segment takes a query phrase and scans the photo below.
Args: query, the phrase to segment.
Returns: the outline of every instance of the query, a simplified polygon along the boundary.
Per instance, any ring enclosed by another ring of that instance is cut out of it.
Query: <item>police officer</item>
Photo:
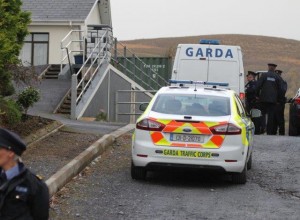
[[[14,133],[0,127],[0,220],[47,220],[49,215],[49,196],[48,189],[45,183],[39,178],[28,170],[20,160],[22,153],[26,150],[26,146],[20,138]]]
[[[288,88],[287,83],[282,77],[283,70],[277,70],[275,71],[278,75],[280,80],[281,92],[279,95],[278,102],[277,107],[276,105],[275,121],[274,130],[274,134],[278,134],[277,133],[279,127],[279,135],[285,135],[285,121],[284,116],[285,104],[287,100],[285,96]]]
[[[248,71],[247,78],[247,84],[245,86],[246,108],[247,112],[250,113],[251,109],[255,107],[254,106],[256,102],[256,93],[255,91],[256,87],[256,83],[257,83],[255,79],[256,75],[255,72],[251,71]]]
[[[250,114],[252,109],[257,108],[258,108],[257,104],[256,95],[256,85],[257,81],[255,80],[256,74],[256,73],[252,71],[248,71],[247,78],[247,83],[245,86],[245,91],[246,97],[245,101],[246,107],[246,111]],[[261,122],[262,119],[260,118],[252,118],[252,120],[255,126],[255,134],[260,134],[262,133]]]
[[[260,107],[262,111],[263,116],[267,116],[267,134],[269,135],[273,135],[274,133],[274,125],[276,105],[278,102],[279,97],[281,93],[281,85],[279,77],[275,72],[277,65],[269,62],[268,67],[268,72],[263,74],[257,82],[256,93],[257,99],[258,99],[260,103]]]

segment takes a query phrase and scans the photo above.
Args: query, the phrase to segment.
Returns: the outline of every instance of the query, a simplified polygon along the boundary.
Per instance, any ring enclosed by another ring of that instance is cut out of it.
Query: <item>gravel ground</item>
[[[31,146],[27,149],[22,158],[27,167],[37,174],[41,175],[45,179],[47,179],[57,171],[78,155],[93,143],[100,138],[100,135],[90,134],[83,134],[58,131],[50,136],[35,144]]]
[[[133,181],[130,176],[130,153],[131,135],[125,135],[117,140],[115,144],[79,176],[72,181],[60,192],[56,196],[53,201],[51,213],[51,219],[69,220],[74,219],[171,219],[299,219],[300,213],[300,166],[299,157],[300,153],[299,138],[260,136],[256,137],[255,144],[255,151],[253,157],[254,163],[252,169],[249,173],[249,182],[245,185],[233,185],[227,181],[227,177],[195,172],[173,172],[149,173],[147,181]]]

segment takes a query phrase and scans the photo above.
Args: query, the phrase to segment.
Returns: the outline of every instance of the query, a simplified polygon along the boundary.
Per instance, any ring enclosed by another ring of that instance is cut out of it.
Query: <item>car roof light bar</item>
[[[199,43],[201,44],[216,45],[220,45],[220,41],[219,40],[211,39],[202,39],[202,41],[201,39]]]
[[[211,82],[199,81],[183,80],[174,80],[170,79],[169,82],[171,84],[197,84],[202,85],[215,86],[219,86],[228,87],[229,85],[229,83],[217,82]]]

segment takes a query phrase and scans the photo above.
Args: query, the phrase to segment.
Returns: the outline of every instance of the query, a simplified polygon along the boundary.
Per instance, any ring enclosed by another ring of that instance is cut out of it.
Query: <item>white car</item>
[[[180,86],[176,86],[164,87],[160,89],[149,104],[144,104],[140,106],[140,110],[145,110],[143,114],[137,121],[135,130],[132,141],[132,160],[131,175],[133,179],[146,179],[147,171],[163,167],[188,167],[220,171],[232,174],[232,182],[240,184],[246,183],[247,169],[251,169],[254,128],[254,125],[248,116],[239,97],[234,91],[217,87],[215,86],[211,87],[203,86],[187,87],[181,84]]]

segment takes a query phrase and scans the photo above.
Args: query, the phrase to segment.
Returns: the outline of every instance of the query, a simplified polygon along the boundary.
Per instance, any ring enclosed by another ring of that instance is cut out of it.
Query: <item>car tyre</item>
[[[237,184],[245,184],[247,181],[247,163],[246,163],[244,168],[242,172],[240,173],[236,173],[232,174],[232,183]]]
[[[145,180],[146,178],[146,176],[147,172],[145,168],[141,167],[136,167],[132,162],[131,167],[131,175],[132,179],[139,180]]]
[[[252,167],[252,152],[247,163],[247,168],[249,171]]]

